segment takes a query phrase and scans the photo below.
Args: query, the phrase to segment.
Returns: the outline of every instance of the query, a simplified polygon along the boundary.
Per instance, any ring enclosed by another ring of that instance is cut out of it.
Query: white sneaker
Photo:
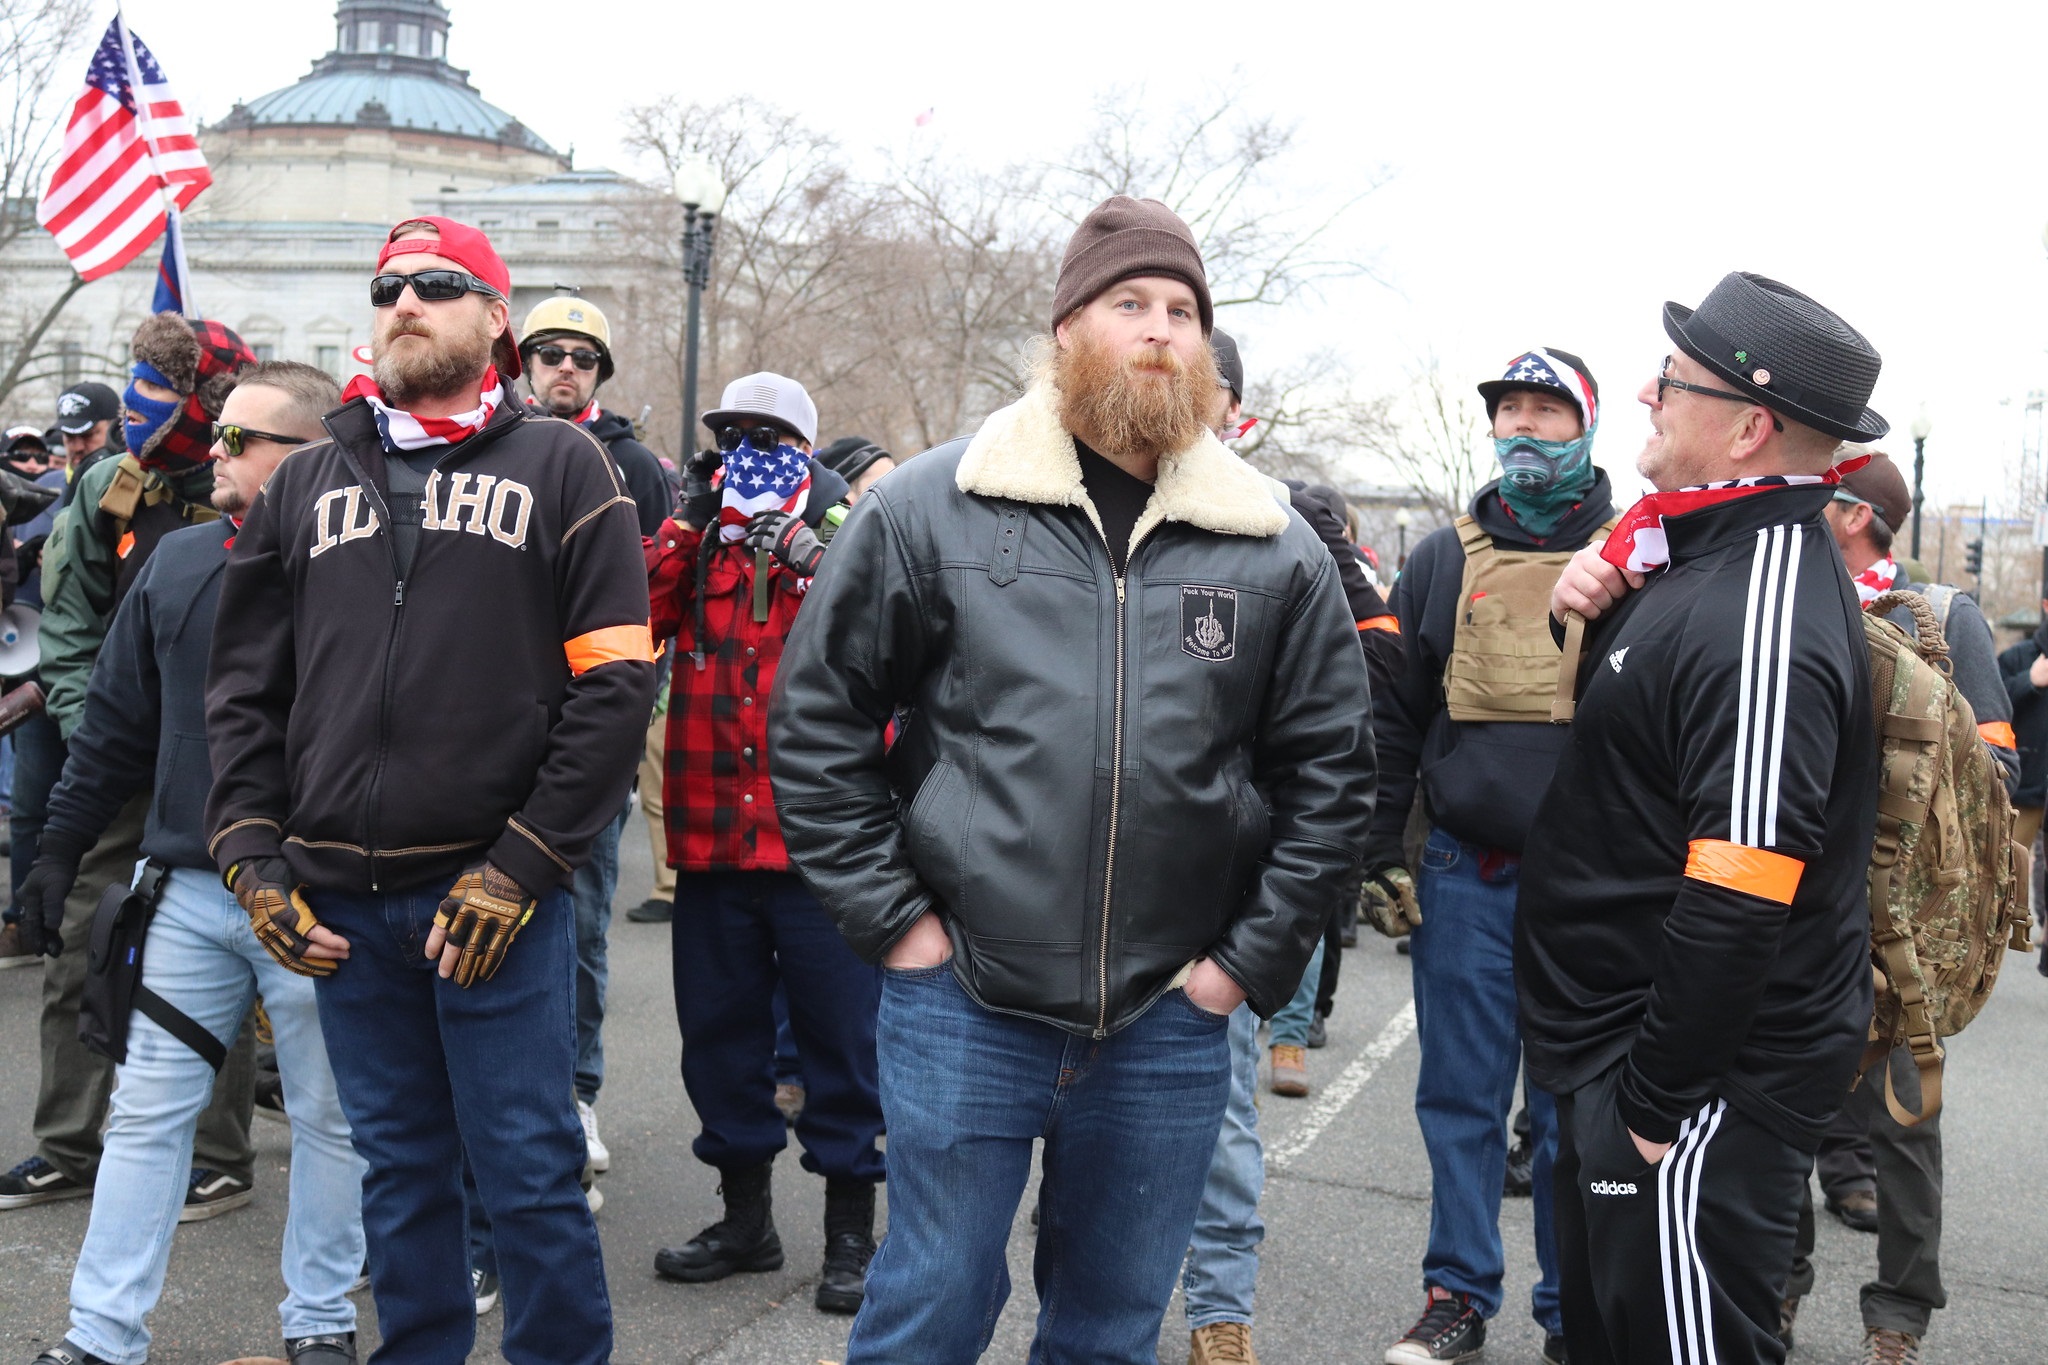
[[[601,1139],[593,1106],[578,1099],[576,1105],[586,1140],[587,1158],[593,1173],[606,1173],[610,1166],[609,1151]]]

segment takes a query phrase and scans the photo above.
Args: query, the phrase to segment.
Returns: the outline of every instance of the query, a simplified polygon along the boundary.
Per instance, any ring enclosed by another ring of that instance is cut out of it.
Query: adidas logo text
[[[1622,649],[1615,651],[1608,656],[1608,662],[1615,673],[1620,674],[1625,656],[1631,647],[1623,647]]]
[[[1590,1192],[1597,1195],[1633,1195],[1638,1193],[1637,1186],[1631,1182],[1617,1182],[1601,1180],[1592,1182],[1589,1186]]]

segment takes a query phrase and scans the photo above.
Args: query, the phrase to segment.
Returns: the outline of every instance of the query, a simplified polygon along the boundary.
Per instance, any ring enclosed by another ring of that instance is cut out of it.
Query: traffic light
[[[1967,542],[1965,570],[1971,576],[1981,578],[1983,567],[1983,540],[1979,538]]]

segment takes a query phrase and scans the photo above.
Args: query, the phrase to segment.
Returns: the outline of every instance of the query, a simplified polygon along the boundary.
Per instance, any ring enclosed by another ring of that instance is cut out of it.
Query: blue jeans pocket
[[[1462,855],[1461,845],[1442,834],[1433,834],[1424,847],[1421,860],[1422,868],[1432,872],[1441,872],[1449,870],[1457,865]]]
[[[909,969],[900,969],[883,966],[882,970],[885,980],[890,979],[913,983],[937,980],[952,967],[954,959],[950,956],[939,963],[929,967]]]
[[[1176,987],[1168,992],[1168,996],[1179,1004],[1187,1012],[1200,1022],[1219,1028],[1227,1027],[1229,1016],[1212,1012],[1193,1002],[1183,987]]]

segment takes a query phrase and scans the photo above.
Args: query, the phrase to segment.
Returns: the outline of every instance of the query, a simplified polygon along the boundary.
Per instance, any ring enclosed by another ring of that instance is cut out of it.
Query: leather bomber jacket
[[[1363,846],[1373,800],[1374,764],[1366,667],[1329,552],[1273,485],[1211,438],[1164,460],[1119,580],[1051,398],[1038,389],[964,439],[907,462],[860,500],[838,535],[788,641],[770,714],[771,771],[785,841],[797,866],[861,957],[877,962],[927,909],[939,912],[952,940],[954,976],[982,1006],[1100,1038],[1140,1017],[1192,960],[1207,954],[1266,1016],[1290,999]],[[900,714],[898,739],[884,754],[884,727]]]

